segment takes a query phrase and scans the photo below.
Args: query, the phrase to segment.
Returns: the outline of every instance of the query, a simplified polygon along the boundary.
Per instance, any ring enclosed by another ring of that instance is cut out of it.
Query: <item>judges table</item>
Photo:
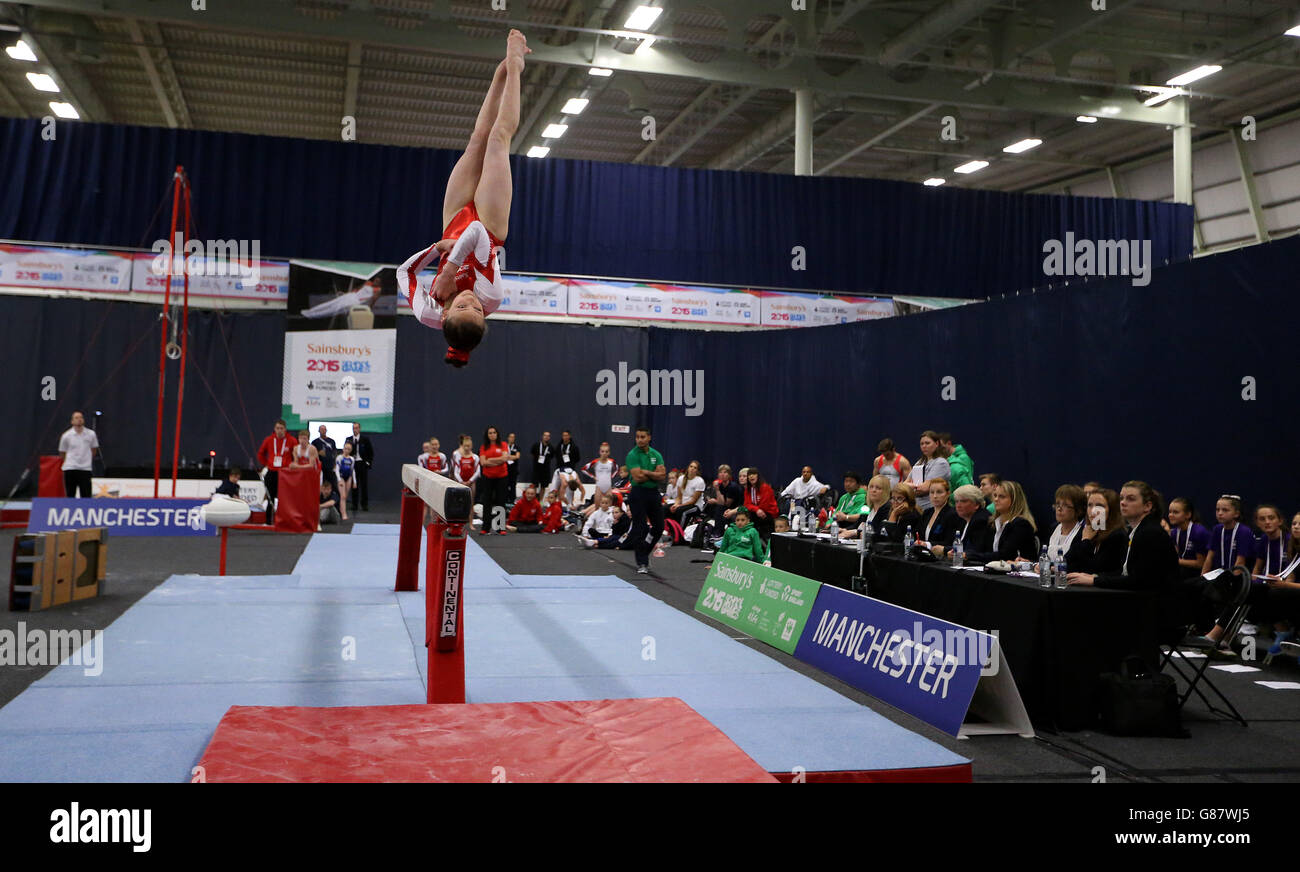
[[[946,565],[871,554],[865,569],[868,596],[970,628],[996,633],[1031,720],[1039,727],[1072,730],[1090,728],[1095,722],[1097,676],[1115,670],[1126,655],[1140,655],[1154,666],[1157,662],[1157,601],[1151,594],[1076,586],[1064,590],[1040,588],[1037,580],[983,572],[955,570]],[[771,549],[772,566],[848,590],[859,568],[857,550],[825,541],[774,534]]]

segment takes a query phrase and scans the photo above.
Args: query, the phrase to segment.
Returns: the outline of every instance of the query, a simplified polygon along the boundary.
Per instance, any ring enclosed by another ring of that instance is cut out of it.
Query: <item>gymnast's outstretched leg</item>
[[[457,162],[448,180],[445,192],[442,227],[446,228],[453,218],[464,206],[472,201],[479,184],[488,138],[497,117],[506,80],[506,61],[502,60],[496,69],[493,80],[482,104],[466,149]]]
[[[473,196],[480,219],[488,231],[501,242],[507,237],[512,194],[512,181],[509,160],[511,142],[518,128],[520,111],[520,80],[525,65],[524,56],[530,52],[523,33],[512,29],[508,39],[507,56],[503,64],[505,71],[505,79],[496,116],[488,134],[478,184]]]

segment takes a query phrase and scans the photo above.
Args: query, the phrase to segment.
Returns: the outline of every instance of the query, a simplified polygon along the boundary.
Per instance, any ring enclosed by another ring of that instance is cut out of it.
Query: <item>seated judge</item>
[[[1054,562],[1063,559],[1081,533],[1084,524],[1083,520],[1086,513],[1086,497],[1082,489],[1075,485],[1066,484],[1058,488],[1055,495],[1054,509],[1057,525],[1053,531],[1047,544],[1049,558]]]
[[[953,495],[956,518],[953,522],[953,533],[948,545],[935,545],[930,549],[938,557],[951,557],[956,541],[961,541],[965,552],[969,552],[975,549],[976,544],[983,541],[984,532],[990,523],[990,517],[984,508],[984,495],[978,486],[972,484],[959,486]]]
[[[1129,480],[1121,489],[1119,496],[1119,512],[1123,519],[1125,529],[1109,537],[1124,543],[1123,559],[1119,570],[1095,573],[1071,572],[1068,576],[1068,584],[1124,589],[1157,591],[1168,589],[1179,576],[1177,553],[1170,536],[1163,530],[1160,520],[1164,513],[1160,498],[1146,482]]]
[[[930,482],[929,491],[931,507],[922,514],[919,529],[917,533],[918,539],[930,547],[946,545],[951,542],[959,520],[954,508],[950,503],[950,486],[948,480],[938,479]]]
[[[840,530],[840,539],[854,539],[859,537],[864,526],[870,526],[874,537],[880,537],[883,523],[888,520],[891,506],[890,494],[892,486],[889,478],[881,473],[872,477],[865,488],[865,501],[855,514],[849,514],[847,520],[854,528]]]
[[[1036,524],[1028,507],[1024,491],[1018,483],[1010,480],[1003,480],[993,488],[993,503],[995,514],[975,552],[968,555],[968,562],[985,563],[997,560],[1012,561],[1018,558],[1032,561],[1038,558]]]
[[[1123,530],[1124,525],[1117,492],[1106,488],[1099,488],[1088,496],[1087,509],[1088,519],[1081,533],[1067,552],[1067,568],[1072,573],[1098,574],[1118,572],[1123,562],[1127,538]]]
[[[914,537],[919,535],[921,517],[918,511],[915,491],[910,484],[902,483],[894,487],[891,494],[891,505],[889,517],[881,526],[881,535],[891,541],[903,543],[907,528],[911,528]]]

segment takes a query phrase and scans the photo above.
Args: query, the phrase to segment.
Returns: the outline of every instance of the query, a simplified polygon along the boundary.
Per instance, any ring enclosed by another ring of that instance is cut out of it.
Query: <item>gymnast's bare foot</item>
[[[522,67],[524,55],[533,52],[527,45],[526,38],[518,29],[512,29],[508,37],[506,61],[517,60]]]

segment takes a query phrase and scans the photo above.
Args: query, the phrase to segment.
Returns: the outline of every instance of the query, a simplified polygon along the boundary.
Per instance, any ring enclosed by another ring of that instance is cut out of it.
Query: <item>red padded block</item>
[[[282,468],[278,472],[277,502],[274,527],[277,532],[306,533],[316,532],[319,525],[320,474],[314,467]]]
[[[200,762],[206,782],[609,782],[777,782],[713,725],[678,698],[579,701],[315,708],[301,707],[233,706],[226,712]]]

